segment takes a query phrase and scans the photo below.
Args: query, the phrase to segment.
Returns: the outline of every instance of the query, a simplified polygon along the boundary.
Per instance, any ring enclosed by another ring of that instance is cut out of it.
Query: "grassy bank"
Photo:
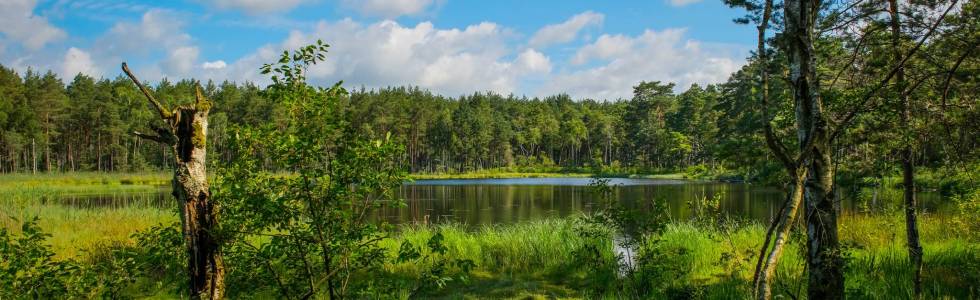
[[[9,174],[0,175],[0,218],[0,228],[7,228],[15,232],[19,231],[20,222],[37,217],[41,228],[52,235],[47,241],[59,258],[72,257],[83,254],[85,250],[103,242],[121,240],[127,240],[131,234],[162,222],[168,222],[177,219],[176,212],[154,206],[150,203],[130,203],[120,207],[111,205],[104,207],[79,207],[68,205],[52,205],[45,202],[56,201],[55,196],[68,195],[108,195],[116,193],[153,193],[159,191],[162,185],[169,185],[170,175],[166,173],[114,173],[81,172],[75,173]]]
[[[6,174],[0,175],[0,193],[6,195],[8,199],[13,198],[67,193],[76,194],[86,193],[91,194],[118,192],[122,191],[133,192],[154,190],[160,186],[169,184],[171,175],[164,172],[130,173],[78,172],[76,173],[44,173],[34,174],[24,173]]]
[[[483,170],[459,173],[419,173],[411,174],[410,178],[417,180],[442,179],[487,179],[510,178],[584,178],[598,176],[602,177],[621,178],[638,178],[661,179],[690,179],[692,178],[683,173],[647,174],[611,173],[571,172],[517,172],[505,170]]]
[[[624,297],[620,286],[626,279],[616,276],[617,264],[610,239],[604,240],[598,266],[589,264],[579,251],[590,241],[579,236],[573,221],[567,219],[542,221],[509,226],[485,227],[472,232],[455,225],[407,229],[388,244],[395,247],[400,240],[423,241],[438,230],[445,236],[450,258],[472,259],[477,265],[470,283],[456,285],[436,292],[429,296],[453,298],[552,298]],[[750,283],[756,254],[765,230],[760,224],[744,224],[733,227],[719,227],[693,222],[670,223],[662,234],[649,237],[636,255],[637,270],[632,277],[636,285],[648,287],[654,298],[688,297],[714,299],[750,298]],[[908,298],[912,293],[910,268],[907,260],[901,216],[855,216],[842,217],[841,238],[846,250],[848,295],[853,298],[876,299]],[[980,234],[973,232],[950,230],[949,220],[924,216],[921,225],[925,257],[924,288],[930,298],[950,297],[958,299],[974,297],[980,290]],[[791,241],[779,266],[774,295],[799,297],[806,288],[801,248],[806,238],[798,234]],[[424,267],[410,264],[391,264],[388,270],[398,273],[413,273]]]
[[[430,288],[417,295],[425,298],[466,299],[625,298],[637,293],[656,299],[741,299],[750,297],[750,283],[756,255],[764,233],[764,227],[755,223],[733,223],[721,226],[711,221],[684,221],[671,223],[659,234],[646,237],[632,251],[631,272],[623,272],[623,251],[615,249],[612,231],[603,227],[591,229],[575,218],[545,220],[509,225],[471,228],[460,225],[404,226],[380,243],[387,254],[382,270],[353,278],[358,282],[402,280],[409,282],[432,271],[438,261],[471,260],[476,266],[466,274],[467,281],[451,280],[440,288]],[[903,299],[911,296],[910,271],[904,246],[902,216],[848,215],[841,219],[841,240],[845,246],[847,290],[850,299]],[[921,231],[925,254],[924,288],[927,298],[969,299],[980,293],[980,232],[959,229],[954,220],[927,215],[921,218]],[[41,221],[42,228],[53,236],[48,241],[54,245],[70,243],[80,248],[71,252],[54,246],[57,257],[75,257],[81,261],[93,261],[92,253],[105,253],[105,245],[136,245],[129,237],[109,237],[104,234],[77,230],[81,228],[115,227],[123,231],[149,225],[155,220],[171,223],[176,219],[173,214],[121,215],[117,217],[145,220],[146,224],[131,224],[100,212],[78,216],[80,223],[67,227]],[[800,297],[805,290],[804,260],[801,253],[805,237],[797,233],[790,240],[774,281],[774,297]],[[126,295],[178,298],[179,282],[158,279],[180,277],[174,274],[161,274],[156,268],[153,278],[141,277],[124,288]],[[394,259],[404,241],[423,246],[437,232],[441,234],[446,251],[438,260],[399,261]],[[270,282],[251,282],[232,273],[230,280],[244,284],[249,291],[232,291],[234,295],[251,298],[276,297]],[[170,266],[181,259],[151,256],[150,260]],[[380,298],[406,298],[410,290],[397,290]],[[150,243],[149,247],[166,248],[165,243]],[[170,236],[179,239],[175,230]]]

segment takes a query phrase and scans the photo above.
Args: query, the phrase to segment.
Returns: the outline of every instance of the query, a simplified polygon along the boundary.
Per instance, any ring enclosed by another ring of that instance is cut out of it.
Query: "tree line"
[[[726,170],[745,179],[779,176],[779,161],[766,150],[763,116],[759,111],[756,85],[761,64],[754,58],[725,83],[704,86],[693,85],[678,93],[674,84],[655,81],[637,83],[631,99],[573,99],[566,94],[533,98],[484,92],[456,97],[441,96],[417,87],[396,87],[354,90],[343,102],[343,117],[356,129],[369,136],[382,137],[389,133],[407,148],[404,157],[412,172],[457,172],[502,168],[530,171],[573,171],[615,173],[654,173],[697,169]],[[147,130],[154,116],[146,110],[138,88],[124,76],[108,79],[79,74],[67,83],[50,71],[43,74],[30,69],[22,75],[0,65],[0,172],[60,172],[83,171],[126,172],[168,169],[174,162],[168,155],[169,150],[131,133]],[[945,103],[923,103],[916,112],[922,116],[914,124],[923,142],[914,157],[917,164],[936,167],[952,160],[970,161],[977,144],[977,111],[974,97],[975,85],[967,79],[976,74],[975,66],[961,66],[947,77],[932,78],[933,91],[920,87],[918,92],[944,96]],[[225,83],[203,82],[202,93],[214,103],[210,118],[208,140],[213,164],[228,160],[234,154],[226,147],[230,127],[280,123],[285,113],[265,96],[265,89],[252,83]],[[894,160],[900,158],[895,149],[893,114],[889,111],[861,116],[849,130],[855,132],[833,141],[846,168],[879,175],[892,170],[878,158],[883,153]],[[173,82],[165,78],[149,88],[166,106],[193,101],[196,81],[188,79]],[[770,103],[775,128],[781,136],[792,130],[786,103]],[[855,84],[861,74],[844,74],[835,79],[840,88],[830,88],[834,103],[847,103],[852,92],[842,83]],[[789,97],[791,89],[782,82],[775,81],[770,88],[773,97]],[[844,51],[845,44],[839,41],[826,41],[828,50]],[[955,82],[948,86],[941,83],[947,79]],[[279,167],[269,160],[268,168]]]

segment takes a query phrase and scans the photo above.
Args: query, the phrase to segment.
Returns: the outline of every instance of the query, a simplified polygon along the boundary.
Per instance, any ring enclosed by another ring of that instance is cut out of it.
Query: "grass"
[[[0,205],[0,215],[6,216],[0,219],[0,225],[18,232],[21,221],[28,220],[37,217],[42,230],[52,236],[47,240],[58,258],[76,257],[83,254],[89,249],[100,244],[118,241],[128,241],[133,233],[163,222],[169,223],[178,220],[176,211],[164,209],[150,205],[135,204],[120,208],[80,208],[58,205],[31,204],[25,205],[9,205]]]
[[[461,225],[405,226],[381,244],[394,256],[403,241],[422,244],[437,231],[444,234],[448,257],[473,260],[477,266],[467,283],[452,282],[447,287],[427,295],[434,298],[622,298],[618,288],[625,279],[617,277],[617,261],[610,230],[603,239],[591,240],[581,237],[573,219],[550,219],[511,225],[472,228]],[[39,216],[41,229],[52,235],[48,242],[59,258],[86,256],[91,248],[114,242],[131,243],[130,234],[160,223],[171,223],[177,220],[175,212],[146,203],[138,203],[120,207],[81,208],[24,201],[33,197],[63,193],[96,193],[155,190],[168,182],[169,176],[161,173],[127,174],[76,173],[72,174],[0,175],[0,192],[7,196],[0,200],[0,226],[17,231],[17,221]],[[668,225],[663,232],[644,241],[644,255],[657,258],[640,270],[639,283],[656,287],[652,292],[656,298],[685,297],[720,299],[747,297],[756,255],[764,233],[763,225],[749,223],[728,228],[699,222],[676,222]],[[904,219],[899,213],[884,215],[844,215],[840,221],[840,237],[846,253],[846,289],[850,298],[863,299],[909,298],[911,294],[910,269],[905,248]],[[980,292],[980,232],[969,230],[956,215],[924,214],[920,220],[920,233],[925,251],[924,288],[928,298],[974,299]],[[805,289],[804,259],[801,251],[806,237],[795,233],[785,251],[774,283],[775,295],[799,297]],[[485,172],[447,175],[430,174],[431,178],[474,178],[587,176],[591,174]],[[429,266],[413,263],[389,263],[385,269],[399,276],[415,276]],[[584,261],[580,249],[595,243],[601,244],[597,265]],[[675,178],[676,174],[648,176],[655,178]]]
[[[407,225],[381,243],[393,257],[404,240],[421,246],[437,231],[443,234],[448,258],[469,259],[477,263],[467,283],[453,282],[444,288],[424,295],[431,298],[470,299],[618,298],[623,296],[617,288],[627,279],[616,276],[617,262],[610,230],[597,240],[582,237],[573,218],[542,220],[509,225],[473,228],[457,224],[424,226]],[[754,259],[765,230],[760,224],[747,223],[729,227],[719,227],[708,223],[684,221],[669,224],[663,232],[644,241],[638,260],[649,257],[636,276],[637,283],[655,287],[651,292],[654,298],[689,297],[708,299],[748,298]],[[849,298],[864,299],[908,298],[911,293],[909,265],[906,256],[901,216],[848,215],[841,218],[841,239],[847,253],[846,284]],[[36,206],[21,208],[19,218],[40,214],[42,228],[53,236],[49,240],[58,257],[85,256],[89,248],[115,241],[127,243],[131,233],[156,224],[175,222],[176,214],[157,208],[139,207],[111,210]],[[933,214],[921,218],[921,232],[925,253],[924,285],[928,298],[972,299],[980,290],[980,233],[950,229],[951,221]],[[792,237],[778,268],[774,296],[800,295],[805,290],[804,261],[800,251],[805,239],[800,233]],[[410,262],[385,264],[386,270],[397,276],[414,277],[430,266]],[[599,244],[598,266],[581,257],[581,248]]]
[[[487,179],[510,178],[584,178],[596,176],[622,178],[638,178],[661,179],[689,179],[691,178],[683,173],[649,174],[606,173],[572,172],[516,172],[505,169],[491,169],[457,173],[419,173],[411,174],[410,177],[415,180],[446,179]]]
[[[165,173],[113,173],[79,172],[77,173],[11,174],[0,175],[0,194],[4,195],[0,200],[0,223],[3,227],[18,231],[20,222],[36,217],[44,231],[53,235],[48,240],[58,257],[73,257],[100,243],[121,240],[126,241],[132,233],[162,222],[177,220],[175,212],[152,205],[151,200],[119,206],[115,206],[84,208],[46,203],[65,195],[107,195],[117,193],[154,193],[159,191],[162,185],[169,184],[170,175]]]
[[[444,235],[449,257],[471,259],[478,264],[470,283],[451,286],[429,296],[449,298],[566,298],[619,297],[623,295],[596,292],[615,284],[594,276],[596,272],[582,266],[582,259],[574,254],[587,242],[576,234],[572,220],[562,219],[482,228],[468,231],[458,225],[407,228],[393,239],[384,243],[394,251],[403,239],[421,243],[438,230]],[[646,241],[646,246],[658,249],[684,249],[661,257],[655,264],[682,266],[684,270],[667,271],[668,279],[678,280],[678,285],[653,293],[657,298],[670,297],[680,291],[685,295],[709,299],[750,298],[749,289],[756,254],[765,230],[760,224],[745,224],[726,229],[690,222],[669,224],[663,233]],[[907,298],[912,293],[910,280],[911,275],[903,238],[904,227],[892,226],[901,220],[900,216],[878,216],[852,215],[841,218],[841,238],[847,252],[846,287],[850,298],[867,299]],[[945,219],[927,216],[922,218],[922,238],[925,249],[924,288],[929,298],[973,298],[980,290],[980,246],[977,242],[978,233],[950,231]],[[801,250],[805,238],[798,234],[790,241],[778,268],[774,296],[801,296],[805,291],[804,261]],[[389,270],[396,273],[415,274],[424,266],[400,264],[388,266]],[[608,247],[601,255],[608,258],[614,255]]]
[[[62,194],[92,194],[122,192],[138,192],[156,190],[159,186],[169,184],[171,175],[164,173],[112,173],[90,172],[77,172],[73,173],[52,173],[34,174],[20,173],[0,175],[0,194],[5,195],[8,199],[17,198],[35,198],[47,195]]]

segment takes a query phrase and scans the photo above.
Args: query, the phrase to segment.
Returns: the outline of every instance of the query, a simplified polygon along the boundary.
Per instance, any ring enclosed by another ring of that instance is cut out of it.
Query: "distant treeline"
[[[419,88],[405,87],[351,91],[343,116],[365,135],[381,138],[389,133],[405,145],[406,161],[412,172],[455,172],[499,168],[554,171],[563,170],[615,173],[642,173],[692,170],[730,170],[753,178],[777,168],[766,150],[752,76],[755,65],[750,63],[723,84],[703,86],[693,85],[680,94],[674,92],[674,83],[643,82],[634,87],[632,99],[600,100],[574,100],[566,95],[532,98],[481,93],[455,98],[440,96]],[[134,131],[148,132],[155,118],[137,89],[127,78],[97,79],[80,74],[67,83],[52,72],[42,73],[29,70],[22,75],[0,65],[0,172],[127,171],[161,170],[170,165],[165,147],[135,137]],[[263,95],[263,88],[250,83],[206,82],[203,90],[214,103],[210,116],[208,137],[209,157],[216,164],[232,155],[224,143],[234,126],[274,125],[283,112]],[[937,166],[977,147],[976,120],[962,119],[977,115],[975,105],[963,115],[947,114],[943,124],[934,123],[930,134],[921,135],[927,140],[917,157],[920,164]],[[853,140],[837,141],[838,151],[850,159],[846,163],[868,170],[881,169],[877,156],[893,154],[882,150],[880,143],[888,141],[885,128],[856,127],[866,133],[846,135]],[[165,79],[152,88],[155,97],[169,105],[193,102],[195,80],[172,82]],[[882,112],[863,125],[882,126],[889,117]],[[789,145],[794,135],[789,125],[780,130]],[[780,116],[774,121],[779,128]]]

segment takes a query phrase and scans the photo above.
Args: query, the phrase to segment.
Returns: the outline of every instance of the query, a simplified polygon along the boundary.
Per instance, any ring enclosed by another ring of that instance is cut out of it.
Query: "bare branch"
[[[164,139],[158,136],[141,133],[137,131],[133,131],[132,134],[140,138],[150,140],[158,143],[165,144]]]
[[[125,62],[123,62],[121,67],[125,74],[133,81],[148,100],[152,104],[159,114],[164,120],[173,118],[173,114],[168,110],[152,96],[148,90],[130,70]]]

